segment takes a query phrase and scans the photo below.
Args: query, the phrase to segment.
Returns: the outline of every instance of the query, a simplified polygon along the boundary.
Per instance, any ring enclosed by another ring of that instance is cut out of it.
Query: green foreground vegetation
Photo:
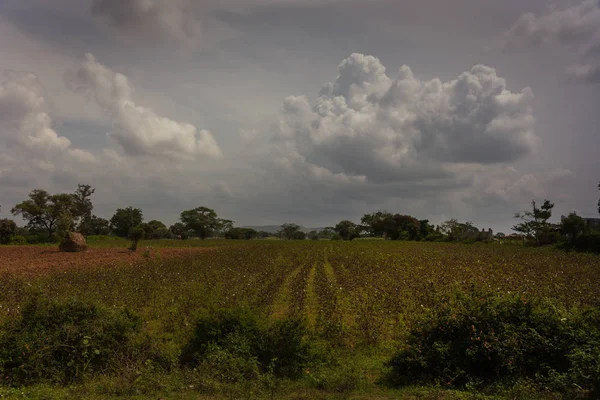
[[[228,398],[365,399],[524,399],[597,398],[600,387],[600,256],[510,245],[374,241],[275,241],[191,240],[141,242],[139,247],[151,249],[138,265],[74,270],[33,278],[3,276],[0,280],[0,398],[93,399],[119,398],[214,399]],[[151,248],[171,245],[215,247],[190,259],[164,260]],[[128,246],[128,240],[91,240],[91,246]]]

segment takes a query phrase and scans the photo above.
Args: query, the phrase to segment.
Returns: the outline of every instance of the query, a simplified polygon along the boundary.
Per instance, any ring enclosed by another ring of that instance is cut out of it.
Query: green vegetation
[[[230,398],[422,398],[427,399],[592,397],[599,384],[600,325],[599,306],[600,257],[592,254],[568,253],[548,248],[476,244],[375,241],[309,241],[157,240],[140,242],[140,246],[212,246],[216,250],[200,253],[190,259],[162,260],[150,255],[134,265],[76,269],[51,275],[24,278],[5,276],[0,282],[0,360],[3,379],[0,383],[0,396],[24,398]],[[127,239],[90,238],[91,246],[128,246]]]

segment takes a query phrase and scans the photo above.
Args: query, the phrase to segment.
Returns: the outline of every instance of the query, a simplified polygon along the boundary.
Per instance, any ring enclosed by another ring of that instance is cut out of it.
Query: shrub
[[[25,237],[17,235],[12,235],[14,236],[11,236],[8,242],[9,245],[25,245],[27,244],[27,240]]]
[[[573,241],[573,245],[576,250],[583,251],[600,253],[600,232],[595,231],[587,234],[582,235],[578,237]]]
[[[139,226],[132,228],[129,233],[129,237],[131,241],[131,244],[129,248],[130,251],[136,252],[139,241],[143,239],[145,235],[145,231],[144,231],[143,227]]]
[[[530,380],[542,389],[562,391],[567,391],[576,387],[593,390],[596,385],[600,364],[600,314],[599,310],[569,311],[549,301],[529,300],[515,296],[495,297],[476,292],[469,294],[461,293],[451,302],[426,316],[418,328],[412,331],[409,338],[409,347],[399,352],[390,362],[392,369],[391,379],[397,384],[432,383],[456,387],[480,387],[490,385],[512,386],[522,380]]]
[[[105,371],[119,352],[127,347],[131,337],[139,327],[139,320],[129,312],[119,312],[106,310],[93,304],[72,300],[62,302],[50,301],[35,297],[24,305],[20,317],[6,322],[0,329],[0,375],[9,385],[26,385],[42,381],[65,384],[79,380],[90,374]]]
[[[220,310],[202,317],[197,321],[193,335],[182,351],[180,360],[183,365],[197,367],[207,362],[218,367],[225,378],[235,380],[235,376],[246,379],[256,376],[258,372],[264,373],[268,372],[280,377],[294,378],[300,376],[304,368],[311,360],[311,350],[307,338],[307,329],[304,320],[288,319],[266,324],[252,311],[242,308],[227,310]]]

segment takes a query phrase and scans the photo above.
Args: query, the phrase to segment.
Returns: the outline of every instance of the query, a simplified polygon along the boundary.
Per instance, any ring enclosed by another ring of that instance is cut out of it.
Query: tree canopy
[[[122,208],[117,209],[114,215],[110,220],[110,226],[113,232],[116,236],[123,237],[128,237],[132,229],[140,225],[143,221],[143,217],[142,210],[138,208],[134,208],[130,206],[126,208],[120,209]]]
[[[203,240],[211,235],[223,226],[223,221],[219,219],[216,212],[212,209],[203,206],[190,210],[183,211],[180,216],[181,221],[187,230],[192,232]]]

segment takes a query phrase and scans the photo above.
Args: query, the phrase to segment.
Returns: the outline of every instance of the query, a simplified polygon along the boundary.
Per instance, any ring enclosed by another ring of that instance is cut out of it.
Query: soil
[[[0,246],[0,275],[6,274],[24,276],[34,276],[54,273],[76,268],[88,268],[100,266],[108,266],[129,265],[143,259],[144,249],[139,249],[135,254],[124,248],[91,248],[83,252],[75,253],[69,253],[59,252],[58,248],[43,246]],[[199,253],[211,250],[206,248],[150,248],[150,257],[155,260],[159,253],[162,260],[168,259],[189,257]]]

